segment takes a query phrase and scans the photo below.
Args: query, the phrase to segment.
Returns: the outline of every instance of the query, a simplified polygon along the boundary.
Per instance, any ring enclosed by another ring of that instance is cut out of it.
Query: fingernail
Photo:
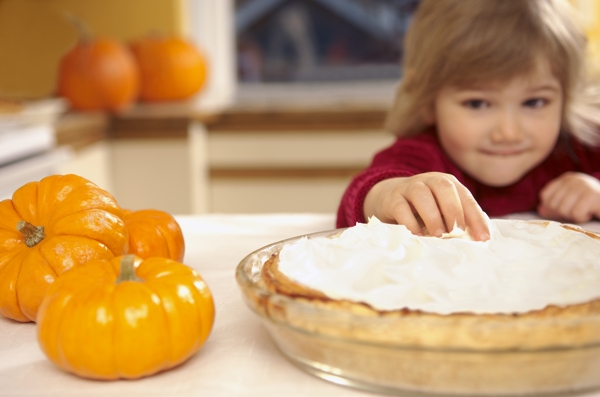
[[[490,239],[490,235],[487,233],[482,233],[481,235],[480,233],[479,240],[483,242],[490,240],[488,239]]]
[[[445,231],[442,229],[437,229],[434,234],[434,236],[439,237],[441,237],[444,233]]]

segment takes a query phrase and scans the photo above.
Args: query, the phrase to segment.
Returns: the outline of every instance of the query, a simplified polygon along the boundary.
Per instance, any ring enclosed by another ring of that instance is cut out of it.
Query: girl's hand
[[[461,184],[453,175],[435,172],[430,172],[408,177],[387,179],[378,183],[370,190],[365,199],[364,210],[366,218],[374,215],[383,222],[390,223],[396,223],[404,225],[415,235],[424,235],[418,219],[420,218],[431,235],[439,237],[445,232],[452,230],[455,223],[463,230],[468,226],[474,238],[480,241],[485,241],[489,239],[489,231],[486,216],[468,189]]]
[[[562,219],[578,223],[589,222],[594,216],[600,219],[600,180],[592,176],[586,174],[573,172],[566,172],[557,178],[549,182],[540,192],[540,204],[538,207],[538,212],[541,217],[552,219]]]

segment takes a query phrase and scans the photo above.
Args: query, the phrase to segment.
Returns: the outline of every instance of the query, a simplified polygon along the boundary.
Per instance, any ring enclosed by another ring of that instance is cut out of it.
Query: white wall
[[[236,91],[237,80],[235,46],[234,0],[187,0],[189,20],[189,34],[192,39],[205,53],[209,62],[208,78],[207,85],[198,97],[199,103],[207,110],[214,108],[219,109],[225,107],[233,102]]]

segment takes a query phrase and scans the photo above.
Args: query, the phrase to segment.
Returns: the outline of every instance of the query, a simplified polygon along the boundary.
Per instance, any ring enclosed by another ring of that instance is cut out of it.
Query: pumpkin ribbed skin
[[[109,260],[92,261],[72,270],[60,277],[50,288],[40,310],[38,326],[38,341],[43,351],[50,360],[64,370],[86,378],[109,380],[123,378],[132,379],[147,376],[175,366],[185,361],[201,347],[210,333],[214,319],[214,304],[210,290],[199,274],[187,266],[165,258],[153,258],[146,260],[129,255]],[[117,282],[120,267],[128,257],[135,263],[135,274],[140,280]]]
[[[171,259],[179,262],[183,261],[185,248],[184,236],[179,225],[172,215],[163,211],[151,209],[136,211],[124,210],[124,221],[127,227],[129,235],[129,254],[133,254],[144,259],[152,257],[162,257]]]
[[[72,268],[93,259],[110,259],[127,251],[128,236],[121,209],[110,194],[84,178],[74,175],[53,175],[36,182],[28,183],[14,192],[12,198],[0,202],[0,315],[22,322],[35,321],[39,306],[49,285],[60,275]],[[16,228],[20,221],[25,221],[31,225],[44,228],[44,237],[40,242],[30,247],[26,243],[26,236]]]
[[[141,79],[140,88],[140,99],[148,102],[179,100],[189,98],[200,90],[205,84],[207,72],[207,67],[205,59],[198,49],[186,40],[179,38],[148,37],[138,40],[130,45],[138,64]]]
[[[74,109],[81,110],[106,110],[115,111],[123,109],[131,105],[137,98],[139,87],[139,74],[135,60],[128,48],[115,40],[100,38],[81,41],[60,60],[58,75],[58,94],[68,99]]]

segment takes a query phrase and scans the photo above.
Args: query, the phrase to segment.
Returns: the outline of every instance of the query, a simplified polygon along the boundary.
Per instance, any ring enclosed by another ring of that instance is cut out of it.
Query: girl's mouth
[[[480,152],[485,155],[492,156],[503,157],[507,157],[516,156],[521,154],[526,151],[524,150],[526,149],[507,149],[493,150],[481,149]]]

